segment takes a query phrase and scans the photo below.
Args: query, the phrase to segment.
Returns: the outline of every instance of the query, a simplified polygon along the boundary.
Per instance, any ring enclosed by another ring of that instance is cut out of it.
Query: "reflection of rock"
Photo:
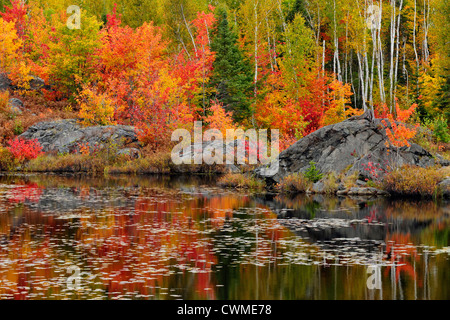
[[[86,209],[98,210],[110,207],[121,207],[134,208],[134,199],[122,197],[116,194],[115,196],[101,190],[98,190],[91,188],[88,195],[82,195],[80,189],[70,188],[53,188],[49,189],[44,189],[37,202],[26,202],[27,205],[36,210],[50,214],[65,214],[75,210]]]
[[[63,120],[38,123],[32,126],[24,133],[20,137],[27,139],[37,139],[42,146],[45,152],[53,151],[60,153],[67,153],[72,152],[77,149],[78,145],[88,143],[92,147],[112,143],[129,147],[136,146],[138,142],[137,136],[134,127],[119,125],[82,127],[75,119]]]
[[[369,224],[365,223],[365,220],[355,220],[331,218],[317,218],[313,219],[279,219],[280,224],[287,227],[292,230],[298,235],[304,238],[308,238],[313,242],[336,239],[337,238],[359,238],[369,240],[381,240],[385,239],[386,227],[384,224]]]
[[[279,158],[280,167],[278,173],[269,179],[269,182],[278,182],[285,176],[298,172],[304,172],[309,169],[311,160],[316,163],[316,168],[323,173],[335,172],[339,173],[345,171],[349,173],[356,171],[363,177],[371,178],[366,169],[369,162],[378,168],[376,172],[381,178],[388,166],[399,167],[406,164],[428,167],[440,162],[445,165],[449,165],[448,161],[435,160],[432,155],[417,144],[413,144],[409,147],[401,147],[398,152],[390,152],[385,145],[387,138],[381,119],[375,119],[372,123],[366,119],[354,118],[324,127],[312,133],[301,139],[287,149],[280,153]],[[259,176],[261,168],[254,170]]]
[[[413,234],[421,232],[431,224],[432,220],[424,219],[420,220],[403,218],[399,221],[395,219],[395,226],[391,224],[393,218],[386,215],[386,211],[391,211],[397,204],[401,205],[403,201],[394,201],[383,197],[371,198],[372,203],[368,205],[368,198],[361,196],[353,199],[316,194],[312,196],[300,195],[291,200],[288,198],[268,196],[253,199],[258,203],[268,207],[283,221],[289,221],[294,226],[298,224],[310,227],[302,231],[308,231],[308,235],[305,236],[319,240],[329,240],[333,237],[358,237],[362,239],[380,239],[373,233],[375,229],[382,227],[385,236],[386,231],[395,232],[403,232]],[[443,206],[441,214],[446,214],[446,210]],[[369,224],[369,219],[373,220]],[[420,207],[416,210],[421,211]],[[427,208],[424,202],[424,208]]]

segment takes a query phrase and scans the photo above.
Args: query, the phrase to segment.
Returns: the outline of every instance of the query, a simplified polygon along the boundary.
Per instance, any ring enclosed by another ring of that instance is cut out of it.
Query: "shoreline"
[[[179,176],[192,177],[218,177],[215,185],[224,189],[240,191],[244,190],[254,193],[273,194],[281,196],[295,197],[300,194],[309,195],[318,195],[334,197],[343,197],[384,198],[412,200],[446,200],[450,199],[441,190],[437,190],[435,194],[418,196],[416,195],[388,192],[379,186],[378,188],[367,186],[353,186],[349,188],[342,188],[333,192],[320,191],[316,191],[311,187],[315,184],[309,183],[308,189],[302,190],[283,190],[280,184],[268,184],[260,178],[255,177],[254,173],[250,172],[232,173],[222,168],[219,170],[211,170],[207,171],[195,170],[188,171],[184,170],[172,171],[155,170],[157,171],[105,170],[104,172],[60,169],[58,170],[30,170],[26,169],[22,170],[0,170],[0,175],[14,176],[15,175],[42,175],[71,176],[85,176],[91,178],[111,178],[125,176],[132,176],[141,177],[150,176],[173,177]],[[232,177],[231,181],[226,177]],[[235,181],[239,179],[240,184]]]

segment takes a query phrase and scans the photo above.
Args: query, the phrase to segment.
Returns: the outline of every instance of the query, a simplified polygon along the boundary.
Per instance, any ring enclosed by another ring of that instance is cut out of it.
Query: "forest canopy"
[[[54,112],[52,102],[64,103],[66,109],[76,112],[84,125],[131,124],[139,128],[140,140],[156,149],[170,143],[170,133],[177,128],[191,129],[195,119],[223,130],[226,126],[280,129],[281,147],[285,148],[298,139],[323,126],[335,123],[368,110],[378,117],[395,119],[405,110],[414,111],[410,121],[434,127],[444,124],[447,131],[449,118],[450,60],[449,30],[450,4],[445,0],[382,0],[378,1],[342,0],[128,0],[121,1],[71,0],[0,0],[0,72],[8,75],[19,93],[29,95],[30,82],[35,77],[43,79],[48,86],[43,90],[48,112]],[[71,15],[66,9],[72,5],[80,6],[80,28],[68,28],[67,21]]]

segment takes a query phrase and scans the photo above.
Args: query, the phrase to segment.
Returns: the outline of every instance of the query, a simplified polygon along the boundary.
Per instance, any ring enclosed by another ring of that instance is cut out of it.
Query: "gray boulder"
[[[12,84],[10,79],[8,78],[6,74],[2,73],[0,73],[0,91],[9,89],[11,85]]]
[[[441,193],[444,198],[450,198],[450,177],[446,177],[443,181],[438,184],[438,187]]]
[[[47,87],[44,80],[36,76],[31,76],[31,80],[29,82],[30,90],[39,90],[43,88],[47,88]]]
[[[139,149],[135,148],[126,148],[118,150],[116,154],[119,156],[121,155],[125,155],[128,156],[133,159],[137,159],[141,157],[141,153]]]
[[[44,80],[36,76],[32,75],[31,74],[31,78],[29,82],[29,90],[34,91],[35,91],[39,90],[43,88],[48,89],[48,90],[52,88],[48,85],[46,85]],[[0,73],[0,91],[3,90],[13,89],[17,87],[12,85],[12,81],[9,79],[8,75],[4,73]]]
[[[325,191],[325,185],[323,181],[321,180],[312,185],[311,189],[309,191],[313,193],[324,193]]]
[[[90,147],[103,147],[108,144],[116,144],[118,148],[132,148],[138,146],[139,144],[134,127],[121,125],[99,126],[83,127],[73,118],[68,120],[63,120],[38,123],[30,127],[27,131],[20,135],[21,138],[30,139],[37,139],[43,148],[43,152],[68,153],[73,152],[77,150],[80,144],[84,144],[88,143]]]
[[[23,112],[23,103],[20,99],[16,98],[11,98],[8,104],[11,112],[15,114],[22,114]]]
[[[351,118],[342,122],[324,127],[299,140],[279,155],[279,172],[271,177],[264,177],[261,173],[261,168],[256,169],[255,173],[268,181],[277,183],[286,176],[298,172],[304,172],[309,169],[311,161],[316,162],[315,166],[323,174],[334,172],[340,173],[344,171],[349,174],[357,170],[363,178],[373,178],[370,173],[371,169],[380,179],[389,167],[399,167],[406,164],[424,167],[432,166],[436,164],[449,165],[448,161],[436,159],[427,151],[418,145],[413,143],[408,147],[403,147],[398,150],[388,149],[385,144],[387,140],[386,131],[380,119],[370,120],[363,118]],[[370,170],[366,170],[369,164],[373,166]]]
[[[387,195],[388,193],[382,190],[377,189],[372,187],[367,187],[363,188],[359,187],[351,187],[347,194],[352,195],[374,195],[378,194],[383,195]]]

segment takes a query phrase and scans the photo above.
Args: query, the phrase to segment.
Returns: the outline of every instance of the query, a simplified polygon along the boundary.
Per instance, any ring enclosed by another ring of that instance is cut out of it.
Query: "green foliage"
[[[315,166],[315,162],[311,160],[309,169],[305,172],[305,177],[310,181],[314,183],[322,179],[323,175],[320,172]]]
[[[447,74],[445,78],[445,81],[438,90],[438,91],[432,104],[435,108],[439,110],[443,113],[445,118],[447,119],[447,123],[450,124],[450,73],[449,69],[444,69]]]
[[[283,35],[285,39],[285,43],[280,47],[285,58],[280,63],[281,69],[289,80],[288,87],[294,97],[299,97],[303,95],[302,89],[307,83],[307,78],[304,76],[309,73],[314,63],[313,57],[315,46],[313,39],[313,33],[311,29],[306,26],[305,19],[298,13],[297,13],[292,23],[288,25]]]
[[[448,143],[450,140],[450,136],[449,132],[448,123],[444,116],[440,115],[434,119],[428,119],[424,120],[424,124],[428,129],[432,131],[432,137],[434,141]],[[429,146],[425,148],[429,150]],[[423,137],[421,138],[425,138],[427,137]],[[424,134],[421,135],[424,136]]]
[[[447,143],[450,142],[450,136],[447,122],[441,114],[441,116],[434,120],[434,129],[433,134],[436,139],[436,141],[441,142]]]
[[[293,4],[291,6],[287,11],[286,20],[287,22],[292,23],[294,20],[297,14],[302,14],[300,15],[304,18],[308,18],[308,13],[305,6],[305,0],[294,0]]]
[[[93,63],[93,55],[100,44],[99,37],[99,31],[101,24],[94,16],[90,16],[82,10],[81,15],[81,29],[71,29],[67,28],[66,21],[53,16],[55,27],[51,33],[51,37],[55,40],[49,44],[49,56],[51,61],[50,78],[59,86],[61,91],[68,94],[73,93],[77,93],[80,89],[82,84],[90,81],[94,78],[95,70],[95,64]]]
[[[324,184],[324,192],[327,194],[335,194],[338,190],[339,183],[338,182],[338,175],[334,172],[329,172],[331,173],[327,174],[323,182]]]
[[[12,154],[8,149],[1,146],[0,147],[0,171],[6,171],[11,170],[14,166],[14,162],[15,164],[14,158]]]
[[[19,135],[23,133],[23,126],[21,120],[18,120],[14,122],[14,127],[13,129],[14,135]]]
[[[251,69],[250,65],[239,48],[237,42],[237,36],[231,29],[229,25],[227,13],[222,7],[217,10],[217,29],[213,37],[211,45],[212,51],[216,52],[216,58],[213,64],[213,72],[210,84],[216,91],[212,98],[221,102],[227,111],[232,111],[235,120],[240,121],[246,118],[250,115],[250,107],[249,98],[253,81]]]

